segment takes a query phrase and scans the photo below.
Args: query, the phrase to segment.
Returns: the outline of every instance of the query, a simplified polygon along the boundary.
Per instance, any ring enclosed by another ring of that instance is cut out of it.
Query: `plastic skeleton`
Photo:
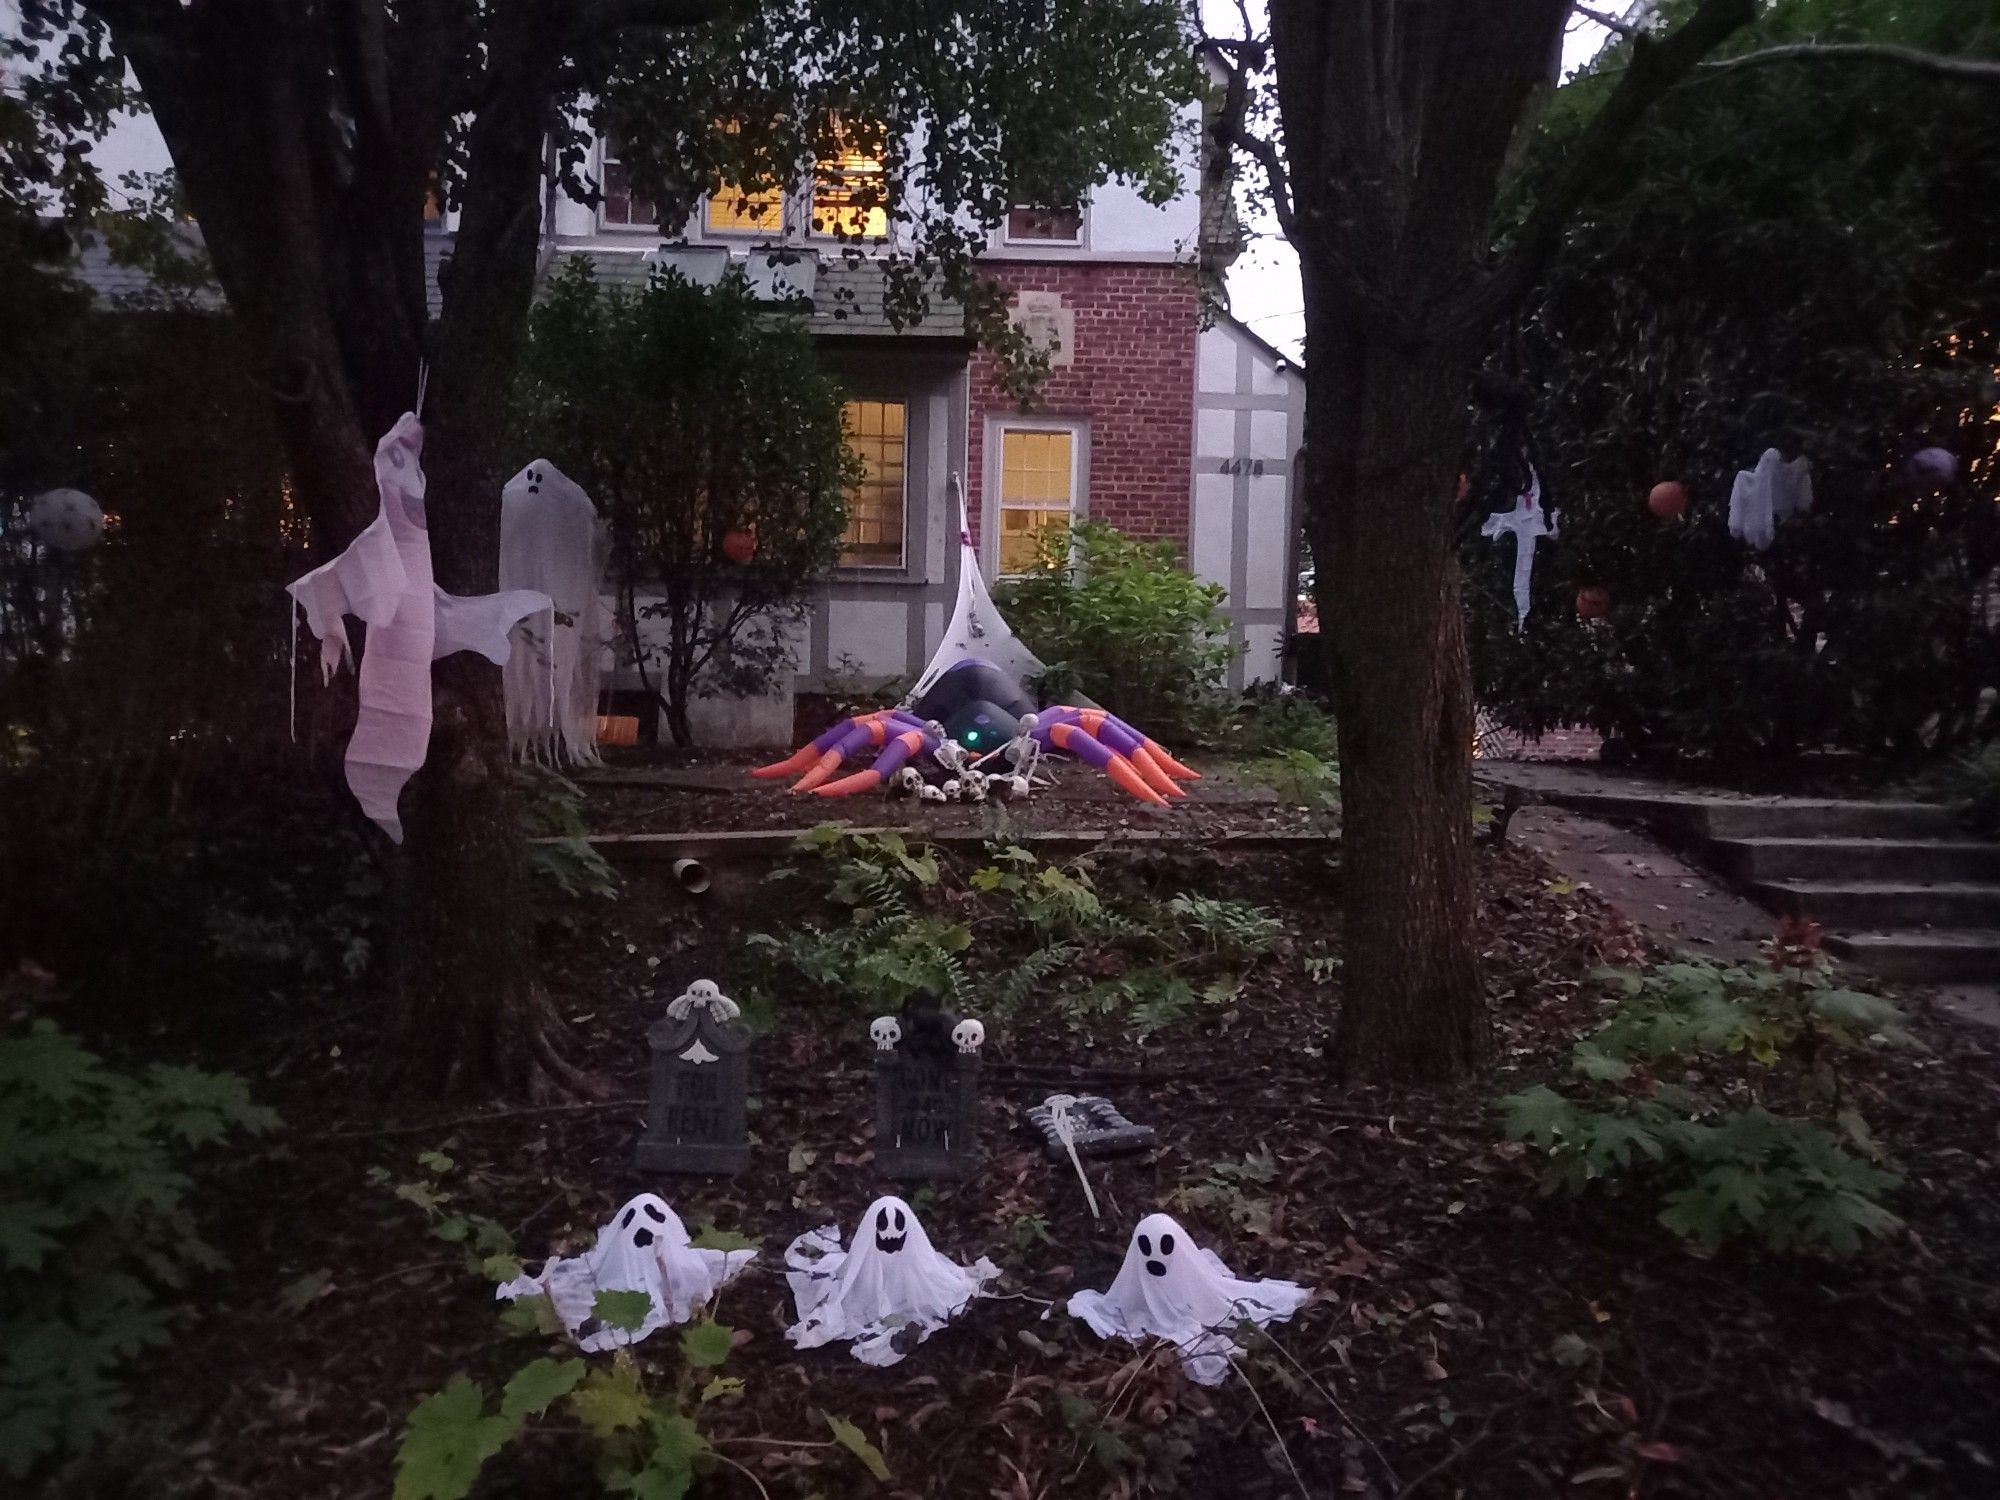
[[[841,797],[885,786],[913,761],[927,756],[949,771],[963,798],[975,766],[973,752],[1004,753],[1013,769],[1014,791],[1031,778],[1042,754],[1060,750],[1106,773],[1124,792],[1158,806],[1185,795],[1178,782],[1199,777],[1148,737],[1100,707],[1068,705],[1038,708],[1017,680],[990,662],[970,657],[948,667],[912,705],[856,716],[836,725],[786,759],[751,772],[762,779],[798,775],[793,791]],[[845,760],[871,750],[878,752],[869,768],[835,779]],[[970,794],[975,801],[985,794],[984,776]]]

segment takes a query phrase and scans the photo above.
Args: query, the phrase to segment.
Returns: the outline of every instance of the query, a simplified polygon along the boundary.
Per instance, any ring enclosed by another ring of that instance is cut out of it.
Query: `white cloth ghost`
[[[398,843],[403,836],[397,808],[401,790],[426,757],[432,720],[431,661],[458,651],[474,649],[498,665],[507,661],[511,626],[528,615],[552,609],[547,595],[526,590],[467,598],[445,594],[434,582],[424,507],[426,480],[420,464],[423,430],[415,415],[406,413],[379,443],[373,463],[380,497],[379,513],[342,554],[287,586],[320,644],[323,674],[327,677],[353,653],[344,616],[355,615],[370,627],[359,675],[359,714],[345,757],[347,780],[365,814]]]
[[[551,1258],[536,1277],[523,1276],[500,1286],[495,1296],[502,1301],[547,1294],[568,1330],[585,1352],[600,1352],[640,1341],[661,1326],[688,1322],[696,1306],[707,1302],[755,1257],[755,1250],[693,1249],[684,1225],[665,1202],[653,1194],[642,1194],[628,1202],[600,1232],[593,1249],[581,1257]],[[598,1292],[628,1291],[648,1293],[652,1305],[644,1322],[635,1331],[605,1326],[593,1316]]]
[[[1482,527],[1482,535],[1492,539],[1511,532],[1516,540],[1512,590],[1517,612],[1517,628],[1524,625],[1531,607],[1531,575],[1537,541],[1542,537],[1557,535],[1557,513],[1544,510],[1540,503],[1541,493],[1538,475],[1531,466],[1528,471],[1528,488],[1519,496],[1512,510],[1489,515]]]
[[[1759,551],[1767,549],[1775,537],[1776,523],[1791,515],[1809,510],[1814,502],[1809,463],[1803,456],[1787,463],[1776,448],[1766,449],[1753,470],[1738,471],[1731,493],[1728,524],[1730,533]]]
[[[892,1365],[963,1310],[1000,1271],[987,1257],[965,1268],[936,1251],[908,1203],[893,1195],[876,1200],[863,1215],[847,1250],[841,1248],[837,1227],[828,1225],[800,1236],[786,1251],[787,1276],[800,1317],[786,1335],[794,1347],[807,1350],[835,1340],[851,1340],[854,1357],[871,1366]]]
[[[504,668],[505,699],[511,748],[546,761],[596,765],[597,700],[607,631],[601,590],[610,551],[609,531],[586,492],[545,460],[537,459],[508,481],[502,492],[499,580],[502,590],[533,590],[549,596],[555,612],[554,629],[545,636],[533,619],[514,630],[514,650]]]
[[[1231,1357],[1241,1352],[1231,1335],[1238,1324],[1247,1320],[1262,1328],[1271,1321],[1288,1319],[1311,1295],[1313,1290],[1286,1280],[1238,1280],[1212,1251],[1196,1246],[1177,1222],[1165,1214],[1153,1214],[1139,1222],[1121,1269],[1107,1292],[1079,1291],[1070,1298],[1068,1309],[1101,1337],[1137,1342],[1153,1336],[1175,1343],[1189,1378],[1203,1385],[1221,1384]]]

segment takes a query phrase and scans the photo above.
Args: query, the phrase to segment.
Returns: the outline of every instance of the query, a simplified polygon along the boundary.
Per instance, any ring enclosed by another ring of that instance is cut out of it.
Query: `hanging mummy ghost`
[[[550,1259],[537,1276],[517,1278],[497,1288],[499,1300],[548,1295],[568,1330],[585,1352],[600,1352],[639,1341],[663,1325],[686,1323],[697,1305],[707,1302],[754,1258],[754,1250],[725,1251],[693,1248],[683,1224],[666,1203],[653,1194],[643,1194],[629,1201],[600,1233],[593,1248],[584,1256]],[[652,1302],[644,1322],[636,1329],[611,1328],[600,1321],[593,1312],[597,1294],[604,1291],[645,1292]]]
[[[1754,469],[1737,472],[1731,495],[1728,524],[1730,533],[1760,552],[1768,548],[1775,537],[1776,523],[1788,516],[1811,509],[1813,497],[1809,463],[1803,456],[1787,463],[1776,448],[1765,449]]]
[[[397,843],[403,836],[397,807],[401,790],[426,757],[432,719],[431,661],[464,650],[476,650],[497,665],[507,662],[511,627],[534,613],[553,611],[547,594],[522,590],[472,597],[446,595],[434,582],[425,513],[426,480],[420,465],[423,430],[415,415],[406,413],[379,442],[373,464],[380,497],[378,514],[342,554],[287,586],[321,645],[322,674],[328,678],[353,652],[344,616],[356,615],[370,627],[360,670],[358,719],[345,755],[347,780],[364,812]]]
[[[1512,510],[1489,515],[1482,527],[1482,535],[1492,539],[1511,532],[1516,540],[1512,591],[1517,613],[1517,628],[1523,626],[1531,607],[1531,576],[1536,545],[1540,537],[1557,535],[1557,514],[1541,508],[1541,489],[1537,472],[1530,466],[1527,471],[1528,487],[1518,498]]]
[[[1241,1352],[1232,1337],[1233,1330],[1246,1319],[1260,1327],[1272,1321],[1288,1319],[1311,1295],[1311,1289],[1286,1280],[1238,1280],[1212,1251],[1195,1246],[1176,1220],[1158,1213],[1139,1222],[1121,1269],[1107,1292],[1079,1291],[1070,1298],[1069,1310],[1101,1337],[1136,1341],[1157,1337],[1176,1344],[1189,1379],[1208,1386],[1224,1380],[1230,1358]]]
[[[1000,1271],[984,1256],[971,1267],[959,1266],[934,1249],[911,1207],[892,1195],[876,1200],[862,1216],[849,1246],[842,1250],[836,1226],[826,1226],[798,1237],[786,1252],[787,1274],[800,1319],[786,1334],[793,1347],[805,1349],[840,1340],[851,1340],[854,1357],[870,1366],[890,1366],[961,1312]]]

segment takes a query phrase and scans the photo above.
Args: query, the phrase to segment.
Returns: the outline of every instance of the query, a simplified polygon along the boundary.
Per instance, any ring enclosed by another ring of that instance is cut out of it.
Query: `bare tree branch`
[[[1535,205],[1504,258],[1482,285],[1465,300],[1464,317],[1480,325],[1501,314],[1524,293],[1559,242],[1565,226],[1578,207],[1610,177],[1629,137],[1652,104],[1692,73],[1702,60],[1733,33],[1756,19],[1756,0],[1702,0],[1693,17],[1667,35],[1640,35],[1633,40],[1631,61],[1609,97],[1585,129],[1561,177]]]
[[[1581,3],[1571,3],[1572,12],[1628,40],[1635,38],[1642,33],[1643,28]]]
[[[1991,84],[2000,83],[2000,60],[1955,56],[1884,43],[1827,43],[1805,42],[1773,46],[1726,59],[1704,62],[1701,66],[1704,75],[1783,61],[1821,62],[1883,62],[1952,80]]]
[[[1213,55],[1226,74],[1224,98],[1211,129],[1223,160],[1232,146],[1256,162],[1266,176],[1275,218],[1287,239],[1293,240],[1296,226],[1289,181],[1284,163],[1275,141],[1252,132],[1247,123],[1251,74],[1264,66],[1268,54],[1265,44],[1251,37],[1242,40],[1205,38],[1201,46]]]

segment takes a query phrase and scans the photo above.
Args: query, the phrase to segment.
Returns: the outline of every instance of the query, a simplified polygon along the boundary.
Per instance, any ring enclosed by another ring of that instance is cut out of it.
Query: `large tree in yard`
[[[1757,0],[1640,5],[1609,21],[1627,46],[1620,74],[1526,213],[1507,227],[1495,208],[1524,131],[1554,83],[1571,0],[1270,0],[1267,33],[1243,7],[1241,34],[1210,42],[1229,74],[1217,137],[1250,157],[1281,230],[1297,251],[1303,284],[1308,380],[1302,489],[1322,626],[1331,636],[1342,762],[1345,963],[1333,1061],[1345,1073],[1412,1081],[1454,1079],[1477,1065],[1487,1045],[1468,813],[1473,726],[1457,553],[1456,483],[1466,460],[1473,371],[1587,197],[1614,188],[1623,143],[1651,105],[1760,14]],[[1991,77],[1991,64],[1900,48],[1790,40],[1716,61],[1713,71],[1794,61],[1912,67],[1935,79]]]
[[[97,196],[81,141],[101,131],[129,73],[165,140],[257,382],[271,397],[290,461],[291,482],[322,557],[345,546],[376,508],[369,460],[376,438],[415,401],[419,364],[427,363],[428,522],[439,585],[454,594],[495,588],[506,402],[534,289],[549,164],[566,192],[594,200],[587,145],[596,112],[619,106],[617,128],[650,177],[713,191],[736,144],[770,145],[744,126],[781,94],[801,119],[929,123],[921,160],[891,151],[886,182],[906,305],[941,275],[972,286],[965,251],[1020,193],[1061,205],[1113,173],[1166,191],[1174,110],[1194,92],[1182,16],[1167,0],[1094,0],[1061,7],[1007,0],[982,5],[622,0],[20,0],[23,28],[5,43],[22,78],[6,109],[34,118],[8,163],[81,210]],[[565,1059],[560,1026],[532,973],[523,903],[524,842],[510,802],[498,670],[465,653],[435,664],[436,720],[427,764],[404,795],[408,844],[397,863],[393,1018],[388,1049],[409,1088],[469,1092],[587,1084]],[[439,194],[460,213],[435,324],[426,310],[426,206]],[[651,99],[647,81],[674,79],[693,57],[710,83],[679,98]],[[774,176],[798,169],[764,150]]]

